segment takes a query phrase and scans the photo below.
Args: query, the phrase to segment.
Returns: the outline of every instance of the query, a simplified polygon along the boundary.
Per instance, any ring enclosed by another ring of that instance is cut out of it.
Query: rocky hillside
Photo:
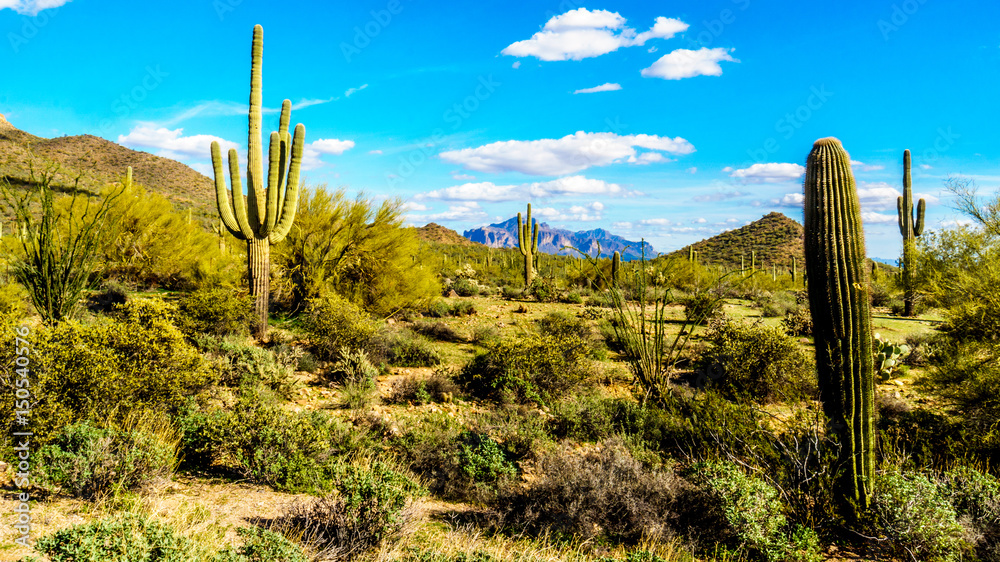
[[[802,225],[778,212],[773,212],[743,227],[720,234],[693,244],[694,249],[699,253],[699,261],[703,263],[739,266],[742,256],[744,256],[746,266],[750,267],[752,251],[756,253],[757,264],[769,266],[774,262],[780,266],[791,265],[793,255],[801,266],[804,262],[804,230]],[[668,255],[687,257],[689,246]]]
[[[415,229],[418,238],[422,240],[443,244],[466,246],[478,246],[480,245],[458,234],[457,232],[435,223],[430,223],[426,225]]]
[[[596,256],[599,251],[605,258],[617,251],[621,252],[622,259],[627,260],[639,259],[643,253],[642,243],[628,240],[602,229],[575,232],[550,227],[547,223],[538,223],[539,229],[538,249],[542,253],[578,256],[577,252],[568,248],[575,248],[592,256]],[[468,239],[494,248],[514,248],[518,247],[517,219],[515,217],[504,222],[465,231],[462,235]],[[644,242],[645,256],[648,260],[657,255],[650,244]]]
[[[215,200],[213,181],[180,162],[123,147],[110,141],[90,135],[69,136],[46,139],[29,134],[16,128],[0,114],[0,176],[5,177],[14,185],[24,185],[30,182],[30,168],[32,163],[37,171],[58,164],[61,172],[56,176],[55,187],[64,189],[72,186],[78,177],[81,188],[97,194],[105,185],[120,180],[128,166],[133,166],[135,180],[151,191],[159,193],[171,199],[179,208],[191,207],[207,213],[214,212]]]

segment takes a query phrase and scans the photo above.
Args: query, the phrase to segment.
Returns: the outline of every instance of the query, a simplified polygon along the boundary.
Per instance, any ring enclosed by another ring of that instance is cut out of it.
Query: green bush
[[[517,475],[517,469],[510,458],[511,454],[487,434],[466,431],[459,435],[457,440],[459,444],[458,461],[460,468],[471,481],[478,485],[493,487],[501,483],[509,483]]]
[[[130,429],[100,428],[87,421],[81,421],[63,428],[50,443],[39,450],[36,471],[33,475],[35,484],[50,493],[59,492],[76,497],[91,499],[121,491],[142,490],[157,479],[168,477],[173,471],[179,441],[171,429],[160,424],[142,423]]]
[[[220,552],[211,562],[309,562],[310,560],[303,552],[301,547],[290,541],[284,536],[273,531],[256,527],[241,527],[236,530],[244,542],[240,549],[229,547]]]
[[[589,323],[585,319],[562,312],[552,312],[536,321],[538,329],[541,334],[561,338],[577,338],[587,343],[591,350],[590,356],[595,359],[606,359],[607,351],[603,336]]]
[[[566,392],[584,379],[588,374],[584,359],[589,351],[586,342],[574,336],[562,337],[548,336],[521,335],[486,345],[485,351],[479,353],[462,369],[456,380],[470,394],[478,398],[504,402],[547,402]]]
[[[813,330],[811,313],[807,306],[800,305],[794,309],[787,311],[782,321],[785,331],[789,336],[798,337],[811,337],[813,334]]]
[[[258,320],[254,310],[254,299],[249,294],[222,287],[201,288],[184,296],[179,300],[178,326],[188,335],[206,333],[218,336],[234,335],[245,336],[252,332]]]
[[[966,536],[974,539],[976,555],[984,562],[1000,562],[1000,479],[967,467],[960,467],[946,472],[938,479],[939,489],[952,505],[960,522],[966,529]]]
[[[577,292],[573,291],[566,294],[561,298],[561,302],[568,304],[583,304],[583,297]]]
[[[451,285],[451,289],[455,291],[460,297],[467,297],[476,296],[479,294],[480,290],[479,286],[472,280],[463,278],[457,280]]]
[[[369,344],[368,349],[372,351],[372,356],[380,359],[389,365],[399,367],[432,367],[440,364],[442,360],[440,355],[426,338],[408,329],[386,330],[376,336]]]
[[[295,492],[329,491],[333,466],[336,462],[335,453],[340,450],[357,448],[357,430],[322,411],[301,412],[290,415],[273,403],[268,402],[255,391],[246,389],[231,410],[199,410],[192,407],[185,411],[179,423],[184,433],[185,460],[192,465],[202,468],[224,467],[252,482],[270,485],[279,490]]]
[[[595,448],[579,453],[566,446],[542,456],[538,464],[539,475],[525,490],[514,486],[497,498],[496,504],[506,517],[533,532],[542,532],[547,529],[588,538],[601,537],[635,542],[641,538],[671,538],[682,522],[678,519],[675,502],[686,484],[670,471],[651,471],[633,458],[620,442],[608,441]]]
[[[550,282],[540,277],[533,278],[532,284],[522,293],[526,296],[530,296],[539,302],[554,302],[557,296],[557,292]]]
[[[350,349],[364,349],[376,334],[379,327],[377,322],[355,304],[337,295],[323,297],[310,300],[303,323],[315,354],[320,358],[326,360],[334,360],[342,347]]]
[[[447,369],[438,369],[430,377],[408,376],[394,381],[389,395],[385,398],[386,402],[394,404],[402,404],[411,403],[424,404],[432,402],[450,402],[458,392],[458,387],[448,375]]]
[[[865,513],[864,528],[867,534],[879,540],[877,544],[889,554],[931,561],[958,560],[963,546],[962,529],[958,522],[955,510],[933,481],[920,474],[906,474],[896,471],[884,471],[876,474],[872,487],[871,506]]]
[[[281,354],[254,345],[251,340],[232,337],[226,337],[212,341],[207,350],[217,357],[220,365],[220,384],[232,387],[250,386],[261,384],[274,391],[286,399],[293,399],[299,386],[294,376],[294,371],[298,357],[298,352],[286,349]]]
[[[713,318],[719,315],[722,311],[724,300],[708,292],[699,291],[683,300],[685,318],[687,322],[702,324],[706,323]]]
[[[59,429],[75,421],[120,418],[132,411],[153,412],[175,412],[186,400],[214,382],[214,375],[205,360],[172,323],[173,307],[157,299],[133,299],[117,309],[112,318],[102,318],[90,326],[68,321],[31,335],[35,345],[31,363],[33,369],[32,394],[39,399],[32,409],[31,425],[37,443],[43,444]],[[14,421],[14,391],[0,393],[0,413],[11,425]]]
[[[201,558],[196,553],[195,545],[171,526],[133,514],[126,513],[102,518],[91,522],[62,529],[37,541],[34,548],[54,561],[93,562],[200,562]],[[30,557],[21,562],[30,562]]]
[[[436,301],[424,312],[425,316],[440,318],[452,316],[457,317],[461,317],[476,314],[476,309],[472,302],[466,301],[459,301],[449,305],[446,301]]]
[[[517,299],[523,297],[523,291],[519,289],[509,286],[504,286],[502,289],[501,294],[504,299],[511,300]]]
[[[794,400],[809,392],[815,383],[810,379],[811,372],[809,359],[798,347],[797,342],[777,329],[759,323],[751,324],[725,320],[712,322],[709,332],[703,337],[710,345],[702,356],[699,367],[706,375],[705,380],[729,398],[751,399],[758,402],[771,402],[781,398]]]
[[[726,460],[695,464],[688,473],[688,478],[700,489],[688,504],[693,521],[710,530],[702,539],[709,544],[719,543],[734,547],[738,552],[751,553],[769,561],[821,561],[818,538],[810,529],[800,527],[790,528],[784,514],[784,507],[775,488],[759,477],[749,476],[736,465]]]
[[[444,322],[439,321],[435,322],[416,322],[411,327],[412,330],[427,337],[440,341],[453,342],[466,342],[465,338]]]
[[[333,471],[332,478],[336,492],[308,503],[294,506],[282,517],[283,524],[311,539],[312,546],[328,558],[351,559],[395,537],[412,515],[406,508],[412,496],[425,492],[407,477],[381,461],[374,460],[363,466],[339,462]]]
[[[236,529],[244,544],[239,548],[227,547],[209,559],[199,554],[197,545],[182,535],[172,526],[130,513],[125,513],[62,529],[37,541],[35,549],[49,557],[52,561],[95,562],[276,562],[305,562],[309,560],[299,547],[280,534],[256,527]],[[37,559],[29,556],[20,562],[30,562]]]

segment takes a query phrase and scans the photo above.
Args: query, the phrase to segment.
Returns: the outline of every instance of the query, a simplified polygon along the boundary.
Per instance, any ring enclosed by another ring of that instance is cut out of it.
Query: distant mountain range
[[[539,230],[538,245],[539,251],[543,253],[576,256],[581,255],[569,247],[575,248],[591,256],[596,256],[599,250],[602,257],[609,257],[616,251],[620,252],[623,260],[636,260],[645,254],[646,259],[653,259],[657,254],[649,243],[631,241],[602,229],[574,232],[567,230],[553,228],[546,223],[538,223]],[[504,222],[465,231],[463,235],[466,239],[495,248],[518,248],[517,218],[515,217]]]

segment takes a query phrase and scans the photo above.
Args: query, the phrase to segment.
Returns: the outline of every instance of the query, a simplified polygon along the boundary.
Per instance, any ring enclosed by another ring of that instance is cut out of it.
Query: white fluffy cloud
[[[642,134],[636,135],[618,135],[614,133],[587,133],[580,131],[559,139],[544,139],[532,141],[501,141],[478,147],[444,152],[439,155],[445,161],[462,165],[466,169],[491,173],[514,171],[531,175],[552,176],[570,174],[595,166],[605,166],[616,162],[649,163],[657,158],[638,153],[636,147],[671,154],[689,154],[696,150],[691,143],[680,137],[673,138]]]
[[[550,221],[597,221],[602,219],[601,213],[605,206],[599,202],[594,202],[588,205],[575,205],[568,208],[559,209],[548,207],[544,207],[533,209],[533,213],[538,217]]]
[[[210,148],[213,141],[219,142],[223,152],[227,152],[230,148],[240,148],[236,143],[211,135],[200,135],[184,136],[182,128],[171,130],[163,127],[159,128],[141,125],[131,129],[127,135],[120,135],[117,140],[118,144],[132,148],[143,149],[150,149],[160,156],[177,160],[190,159],[197,159],[202,160],[210,158]]]
[[[302,165],[302,170],[312,170],[320,168],[324,165],[320,155],[339,155],[355,146],[355,142],[351,140],[329,139],[319,139],[304,146]]]
[[[790,193],[785,195],[780,201],[781,206],[796,207],[801,207],[804,203],[804,193]]]
[[[579,8],[551,18],[542,29],[529,39],[516,42],[503,49],[502,54],[518,57],[532,56],[545,61],[577,60],[604,55],[623,47],[638,46],[653,38],[670,38],[688,28],[688,24],[676,19],[658,17],[653,27],[645,32],[636,34],[635,30],[626,26],[626,19],[615,12]]]
[[[865,211],[861,212],[863,223],[872,224],[877,224],[896,223],[898,219],[896,215],[887,215],[875,212]]]
[[[487,201],[491,202],[510,201],[521,201],[527,198],[537,198],[542,199],[561,196],[626,196],[639,195],[639,192],[629,191],[620,185],[577,175],[559,178],[552,181],[527,183],[515,185],[499,185],[489,182],[466,183],[417,195],[417,199],[422,200],[433,199],[451,201]]]
[[[71,0],[0,0],[0,10],[9,8],[20,14],[29,15],[33,16],[44,10],[52,8],[57,8],[69,2]]]
[[[881,165],[870,165],[860,161],[852,160],[851,163],[852,168],[856,168],[863,172],[883,170],[885,166]]]
[[[892,209],[896,209],[897,205],[897,198],[902,195],[901,191],[895,187],[885,182],[863,182],[859,182],[857,191],[861,207],[866,210],[873,211],[880,211]],[[914,200],[925,199],[928,204],[936,204],[940,200],[934,195],[922,193],[914,193]]]
[[[649,67],[642,70],[641,75],[645,77],[654,77],[672,80],[676,80],[704,75],[709,76],[718,76],[723,73],[719,61],[740,62],[729,54],[730,49],[722,48],[708,48],[704,47],[696,51],[685,49],[677,49],[663,56]]]
[[[730,177],[740,179],[747,183],[772,183],[794,181],[801,177],[805,172],[805,167],[798,164],[790,163],[755,163],[748,168],[735,170],[727,167],[723,171],[730,172]]]
[[[601,85],[589,88],[579,89],[572,93],[576,94],[595,93],[600,92],[621,90],[622,89],[620,85],[616,83],[606,83]]]
[[[466,202],[452,205],[449,205],[448,210],[443,212],[427,214],[410,214],[409,219],[415,222],[454,221],[482,221],[489,217],[487,214],[477,202]]]

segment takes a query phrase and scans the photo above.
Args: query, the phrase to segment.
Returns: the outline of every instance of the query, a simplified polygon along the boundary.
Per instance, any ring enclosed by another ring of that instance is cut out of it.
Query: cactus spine
[[[619,251],[615,251],[613,254],[612,263],[611,279],[612,287],[617,288],[619,284],[619,279],[621,267],[621,257]]]
[[[821,396],[825,412],[831,421],[830,432],[839,437],[841,448],[838,487],[844,514],[853,522],[869,506],[874,465],[874,381],[869,280],[866,275],[864,240],[859,201],[848,155],[838,139],[832,138],[818,139],[809,155],[804,185],[804,215],[806,272],[810,281],[808,292],[814,328],[817,369]]]
[[[913,203],[911,185],[911,156],[909,150],[904,150],[904,159],[903,195],[897,198],[898,223],[903,239],[903,265],[902,269],[904,292],[904,316],[911,317],[914,313],[914,270],[915,238],[921,235],[923,229],[926,204],[924,199],[920,199],[917,206],[917,217],[913,217]]]
[[[521,213],[517,214],[518,236],[518,242],[520,253],[524,256],[525,278],[525,286],[529,287],[534,279],[533,256],[537,252],[538,244],[538,230],[537,221],[532,222],[531,211],[531,204],[527,204],[527,220],[523,222]]]
[[[262,103],[262,61],[263,33],[261,25],[256,25],[253,31],[249,115],[247,180],[248,194],[244,203],[237,151],[233,149],[229,150],[228,160],[233,199],[230,205],[223,168],[223,160],[218,142],[212,142],[211,150],[215,179],[218,209],[225,228],[237,238],[247,242],[248,267],[250,291],[255,298],[255,311],[259,319],[256,336],[266,339],[268,321],[269,267],[270,245],[282,241],[292,226],[298,205],[300,169],[306,128],[300,123],[295,128],[293,137],[288,131],[291,107],[291,100],[284,100],[281,108],[279,131],[271,133],[268,157],[268,172],[266,189],[264,185],[263,150],[261,127]]]

